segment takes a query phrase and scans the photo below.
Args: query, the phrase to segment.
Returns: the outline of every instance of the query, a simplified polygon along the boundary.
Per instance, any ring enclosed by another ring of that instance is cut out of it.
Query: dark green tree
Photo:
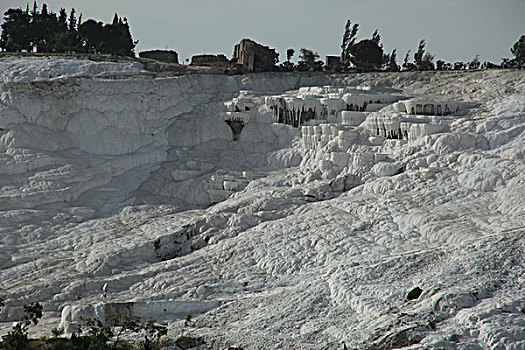
[[[432,70],[435,68],[433,62],[434,56],[427,52],[425,52],[425,48],[426,44],[425,39],[421,39],[419,43],[417,52],[414,55],[414,63],[418,70],[423,71],[428,70]]]
[[[56,34],[59,30],[58,17],[52,12],[48,12],[47,5],[43,3],[41,12],[33,15],[31,23],[31,29],[33,45],[37,52],[51,52],[55,51],[54,46],[55,38]]]
[[[80,40],[77,29],[77,20],[75,15],[76,11],[73,7],[70,12],[69,19],[65,9],[61,8],[57,20],[57,22],[52,41],[52,47],[49,51],[53,52],[76,53],[85,51]]]
[[[323,62],[318,60],[319,56],[316,52],[305,48],[301,48],[300,53],[298,64],[298,70],[303,71],[309,71],[307,70],[316,71],[322,71]]]
[[[464,70],[466,68],[466,64],[465,63],[461,61],[458,61],[454,63],[453,68],[455,70]]]
[[[294,55],[295,54],[295,50],[292,48],[288,48],[286,54],[287,52],[287,61],[291,61],[291,59]]]
[[[4,14],[4,21],[1,26],[2,30],[2,34],[0,36],[0,48],[6,51],[17,52],[27,51],[28,52],[32,51],[32,46],[31,15],[26,11],[22,11],[22,9],[8,9]]]
[[[350,55],[351,57],[350,50],[355,43],[357,32],[358,32],[359,24],[357,23],[352,26],[350,18],[348,19],[345,26],[345,30],[343,36],[341,48],[342,49],[341,56],[341,62],[345,64],[350,63]]]
[[[21,9],[8,9],[4,14],[4,21],[1,26],[2,30],[0,37],[0,49],[13,52],[34,52],[66,52],[71,53],[88,52],[101,54],[106,53],[120,55],[134,56],[134,51],[137,41],[133,41],[128,23],[126,18],[122,19],[115,14],[112,24],[104,25],[91,19],[83,23],[81,14],[78,21],[74,7],[68,16],[65,9],[61,8],[58,15],[49,11],[47,5],[43,3],[40,13],[35,0],[31,12],[28,4],[25,11]]]
[[[518,64],[518,68],[521,69],[522,66],[525,62],[525,35],[521,35],[521,36],[518,40],[513,46],[510,51],[514,55],[516,60]]]
[[[468,62],[468,64],[467,65],[469,70],[472,70],[479,69],[481,65],[481,63],[479,59],[479,55],[476,55],[473,59],[472,61]]]
[[[423,57],[421,70],[434,70],[435,68],[435,66],[433,62],[435,56],[427,52]]]
[[[356,67],[358,71],[370,71],[379,69],[382,65],[383,61],[383,50],[380,46],[375,40],[370,39],[362,40],[356,44],[352,45],[350,52],[352,56],[350,60]]]
[[[33,6],[32,13],[31,11],[31,16],[34,16],[38,14],[38,10],[37,3],[38,2],[34,1]]]
[[[417,68],[413,63],[409,62],[409,59],[411,50],[409,49],[406,54],[404,58],[403,64],[402,66],[404,71],[413,71],[417,69]]]
[[[104,27],[102,22],[98,22],[92,19],[90,19],[79,25],[78,29],[79,37],[83,46],[87,52],[94,54],[98,54],[104,51],[105,41],[105,36]]]
[[[17,322],[12,326],[12,330],[8,332],[6,336],[2,336],[3,344],[2,344],[6,350],[19,350],[28,348],[29,339],[28,336],[28,327],[32,324],[37,325],[43,314],[43,307],[39,302],[24,305],[24,312],[23,321]]]
[[[64,25],[64,29],[67,29],[67,13],[65,9],[63,8],[61,8],[59,12],[59,15],[58,20],[59,24]]]
[[[378,34],[378,29],[376,29],[373,34],[371,40],[375,41],[376,42],[379,44],[380,44],[380,37],[381,39],[379,32]]]
[[[63,8],[61,8],[58,15],[57,27],[57,31],[55,33],[53,37],[53,42],[52,46],[54,52],[66,52],[66,47],[69,40],[68,27],[68,23],[67,25],[68,18],[66,10]]]
[[[421,67],[423,59],[423,56],[425,52],[425,46],[426,44],[424,39],[422,39],[419,43],[417,52],[414,55],[414,62],[418,69]]]
[[[295,53],[295,51],[293,48],[289,48],[286,52],[287,56],[287,60],[280,64],[279,67],[280,71],[288,72],[293,71],[294,71],[295,67],[295,66],[291,61],[291,60]]]
[[[120,54],[128,56],[134,56],[135,54],[134,50],[139,41],[133,41],[130,29],[129,24],[125,16],[121,25],[120,23],[121,31],[121,40],[122,44]],[[278,62],[278,55],[277,53],[273,63],[275,64]]]
[[[400,70],[398,65],[396,61],[397,57],[397,49],[396,50],[395,48],[389,56],[389,61],[386,69],[392,72],[397,72]]]
[[[383,66],[383,53],[382,44],[380,44],[380,36],[377,29],[374,32],[371,39],[366,39],[359,42],[355,43],[359,27],[357,23],[352,26],[351,20],[347,20],[343,37],[341,48],[342,48],[341,59],[342,64],[348,66],[349,63],[354,64],[359,71],[369,71],[379,69]]]
[[[130,32],[129,25],[126,18],[123,19],[119,18],[117,14],[115,14],[112,25],[104,25],[104,31],[105,45],[102,51],[104,53],[108,53],[116,55],[134,56],[134,49],[137,43],[133,41],[132,37]]]
[[[76,12],[74,8],[72,8],[70,14],[68,24],[68,30],[70,31],[74,31],[76,28],[77,24],[77,20],[75,15],[75,11]]]

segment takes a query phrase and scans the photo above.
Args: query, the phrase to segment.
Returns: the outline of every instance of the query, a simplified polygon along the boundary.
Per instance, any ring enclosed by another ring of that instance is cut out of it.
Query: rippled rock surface
[[[170,336],[179,337],[183,322],[178,312],[198,305],[190,329],[213,349],[237,345],[249,349],[294,348],[325,349],[356,348],[519,349],[525,347],[525,177],[525,72],[500,70],[468,72],[421,72],[333,75],[315,73],[255,74],[244,76],[143,74],[140,65],[125,63],[106,66],[84,60],[1,58],[0,117],[0,292],[7,304],[0,316],[2,334],[20,317],[24,303],[43,302],[45,318],[39,331],[43,334],[58,325],[65,306],[65,322],[75,322],[72,310],[100,309],[102,288],[107,283],[107,310],[117,310],[122,304],[141,316],[169,322]]]

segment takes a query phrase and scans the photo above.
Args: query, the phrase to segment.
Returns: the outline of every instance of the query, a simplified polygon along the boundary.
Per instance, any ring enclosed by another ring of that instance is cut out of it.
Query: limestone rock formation
[[[95,316],[109,322],[113,315],[127,314],[168,323],[169,337],[178,337],[182,330],[203,338],[210,348],[242,347],[249,349],[341,349],[343,340],[348,348],[473,349],[519,349],[524,347],[525,243],[525,72],[504,70],[465,72],[421,72],[332,75],[324,73],[249,74],[245,76],[144,74],[141,66],[127,62],[107,64],[66,58],[8,58],[0,58],[0,294],[7,302],[0,315],[1,335],[22,315],[22,305],[38,301],[44,304],[44,319],[35,332],[46,335],[60,323],[73,331],[81,314]],[[181,328],[186,312],[194,316],[190,326]],[[101,300],[102,286],[107,285],[107,295]],[[417,287],[422,293],[406,298]]]

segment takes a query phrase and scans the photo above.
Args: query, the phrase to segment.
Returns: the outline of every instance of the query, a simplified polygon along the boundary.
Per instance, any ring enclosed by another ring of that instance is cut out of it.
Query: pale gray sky
[[[47,0],[48,8],[56,13],[62,6],[69,12],[72,7],[86,19],[93,18],[106,23],[111,21],[115,12],[129,20],[133,38],[140,41],[136,51],[167,48],[178,51],[180,62],[194,54],[211,53],[223,53],[228,57],[232,56],[233,46],[243,38],[250,38],[277,49],[281,60],[286,59],[286,48],[295,48],[297,53],[301,47],[313,49],[323,57],[327,55],[338,55],[345,23],[348,18],[360,24],[358,39],[369,38],[375,29],[379,29],[386,52],[396,47],[400,64],[408,48],[416,51],[419,40],[423,38],[427,40],[427,51],[446,61],[462,60],[467,61],[479,54],[481,59],[499,63],[502,57],[511,57],[509,49],[525,31],[525,0],[323,0],[91,0],[87,1],[71,0]],[[8,7],[26,7],[27,0],[0,0],[0,10],[2,15]],[[40,8],[44,1],[37,1]]]

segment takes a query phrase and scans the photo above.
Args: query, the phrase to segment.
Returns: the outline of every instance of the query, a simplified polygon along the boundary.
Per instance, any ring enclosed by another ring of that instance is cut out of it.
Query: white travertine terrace
[[[304,147],[312,149],[322,148],[335,139],[339,140],[340,149],[344,152],[352,145],[347,142],[353,137],[353,127],[361,126],[361,130],[367,130],[373,135],[390,139],[413,140],[448,130],[449,124],[457,118],[451,115],[458,115],[461,111],[461,104],[451,101],[439,101],[416,99],[399,101],[400,96],[392,93],[376,92],[371,88],[364,89],[350,88],[308,87],[276,96],[253,96],[243,91],[238,97],[224,104],[228,110],[224,117],[231,126],[231,121],[242,122],[243,127],[253,118],[261,120],[261,114],[256,108],[261,105],[263,110],[272,112],[272,121],[286,124],[301,128]]]
[[[387,138],[396,139],[414,140],[426,136],[442,132],[449,130],[449,125],[462,113],[461,104],[453,101],[442,101],[438,102],[431,100],[412,99],[394,103],[392,107],[376,113],[369,115],[363,126],[373,133]]]
[[[457,115],[461,110],[461,104],[451,101],[438,101],[430,100],[412,99],[412,100],[401,101],[394,103],[394,109],[398,112],[406,114],[415,115],[433,115],[438,116]]]
[[[421,72],[333,75],[327,73],[174,76],[147,74],[129,63],[100,65],[84,60],[43,58],[14,60],[2,57],[0,61],[0,178],[0,295],[7,303],[0,313],[0,336],[22,317],[22,305],[38,301],[44,304],[44,320],[31,330],[44,336],[61,321],[72,331],[81,314],[104,318],[125,312],[167,323],[171,339],[186,333],[204,337],[210,348],[280,349],[403,348],[412,349],[523,349],[525,345],[525,225],[525,71],[495,70],[468,72]],[[101,303],[100,293],[107,283],[107,301]],[[185,313],[194,315],[190,324],[184,327]]]
[[[301,88],[296,91],[290,91],[282,95],[264,97],[264,103],[273,113],[273,121],[298,127],[313,120],[322,120],[332,123],[342,123],[341,111],[348,111],[362,112],[366,111],[375,110],[400,99],[400,97],[389,93],[374,92],[369,89],[365,90],[362,88],[334,88],[327,86],[323,87],[317,87]],[[229,110],[234,110],[241,111],[247,98],[244,96],[240,99],[239,106],[235,100],[226,104]],[[258,102],[253,102],[261,104],[262,99],[258,97]]]

